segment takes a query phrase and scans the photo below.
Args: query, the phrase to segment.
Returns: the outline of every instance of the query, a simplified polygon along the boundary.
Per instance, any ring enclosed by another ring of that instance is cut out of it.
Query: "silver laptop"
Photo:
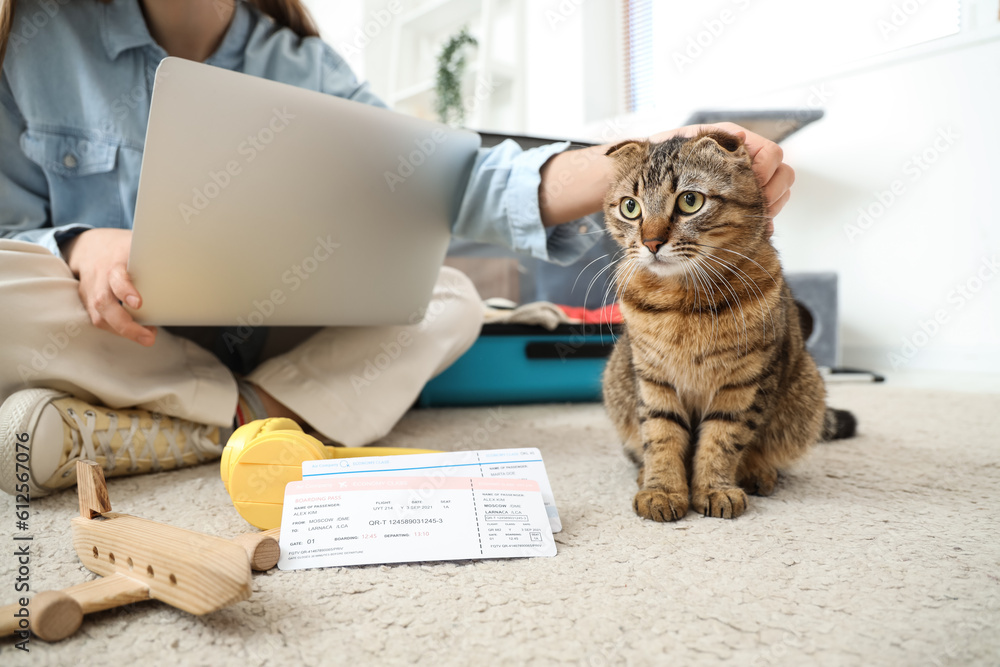
[[[133,315],[142,324],[183,325],[374,325],[411,323],[427,305],[449,241],[450,222],[456,214],[481,140],[479,135],[324,94],[176,58],[166,58],[157,69],[141,172],[128,269],[144,303]]]

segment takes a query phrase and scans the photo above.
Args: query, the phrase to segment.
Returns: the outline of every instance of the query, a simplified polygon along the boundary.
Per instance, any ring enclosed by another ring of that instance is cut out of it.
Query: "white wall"
[[[563,0],[561,11],[559,0],[535,0],[527,2],[525,22],[526,74],[526,88],[525,133],[551,137],[577,136],[584,123],[585,106],[583,97],[584,69],[581,65],[583,58],[583,13],[577,5]]]
[[[336,49],[348,62],[359,79],[365,79],[365,62],[364,53],[366,46],[364,33],[360,31],[365,19],[365,0],[303,0],[315,20],[322,38]]]
[[[786,160],[798,170],[792,200],[776,222],[776,241],[788,270],[830,269],[840,272],[843,355],[845,365],[1000,372],[1000,267],[990,268],[1000,257],[1000,166],[989,138],[1000,104],[1000,40],[995,40],[830,78],[780,93],[746,99],[748,106],[805,106],[818,90],[827,97],[825,118],[787,141]]]

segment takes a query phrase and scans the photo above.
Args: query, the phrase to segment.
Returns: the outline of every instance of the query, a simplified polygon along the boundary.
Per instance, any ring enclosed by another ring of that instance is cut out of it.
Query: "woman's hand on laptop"
[[[127,271],[127,265],[131,241],[131,230],[98,228],[85,231],[74,238],[63,249],[63,254],[72,272],[79,280],[79,292],[81,300],[95,326],[134,341],[145,346],[153,346],[157,328],[138,325],[121,304],[125,303],[134,309],[141,307],[142,300]]]

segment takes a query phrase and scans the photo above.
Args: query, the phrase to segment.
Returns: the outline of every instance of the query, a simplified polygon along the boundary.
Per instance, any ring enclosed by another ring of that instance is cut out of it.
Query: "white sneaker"
[[[38,497],[76,484],[75,462],[86,458],[100,463],[107,477],[155,472],[188,466],[220,458],[223,448],[219,441],[219,427],[199,424],[139,409],[117,410],[91,405],[63,392],[46,389],[29,389],[12,394],[0,407],[0,490],[14,496],[19,484],[27,483],[31,495]]]

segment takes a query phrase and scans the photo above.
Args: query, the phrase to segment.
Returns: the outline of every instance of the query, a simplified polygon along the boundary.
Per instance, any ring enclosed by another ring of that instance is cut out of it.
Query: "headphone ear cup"
[[[291,435],[295,433],[305,435],[299,425],[293,420],[285,418],[270,418],[249,422],[236,429],[230,437],[224,449],[220,463],[220,475],[227,492],[229,491],[229,481],[232,475],[233,468],[237,465],[245,447],[259,435],[264,433],[287,432]]]
[[[263,424],[263,420],[249,422],[238,428],[233,432],[224,448],[220,463],[220,473],[225,489],[229,492],[229,483],[232,472],[246,443],[253,439]]]
[[[293,420],[288,418],[268,418],[250,423],[253,424],[260,423],[259,430],[260,433],[271,433],[279,431],[289,431],[296,432],[300,434],[304,434],[303,430],[299,424]]]
[[[285,486],[290,482],[302,480],[302,462],[328,458],[327,449],[319,440],[305,433],[293,420],[276,418],[251,422],[235,430],[224,451],[221,465],[223,482],[237,510],[244,519],[263,530],[280,526]]]

